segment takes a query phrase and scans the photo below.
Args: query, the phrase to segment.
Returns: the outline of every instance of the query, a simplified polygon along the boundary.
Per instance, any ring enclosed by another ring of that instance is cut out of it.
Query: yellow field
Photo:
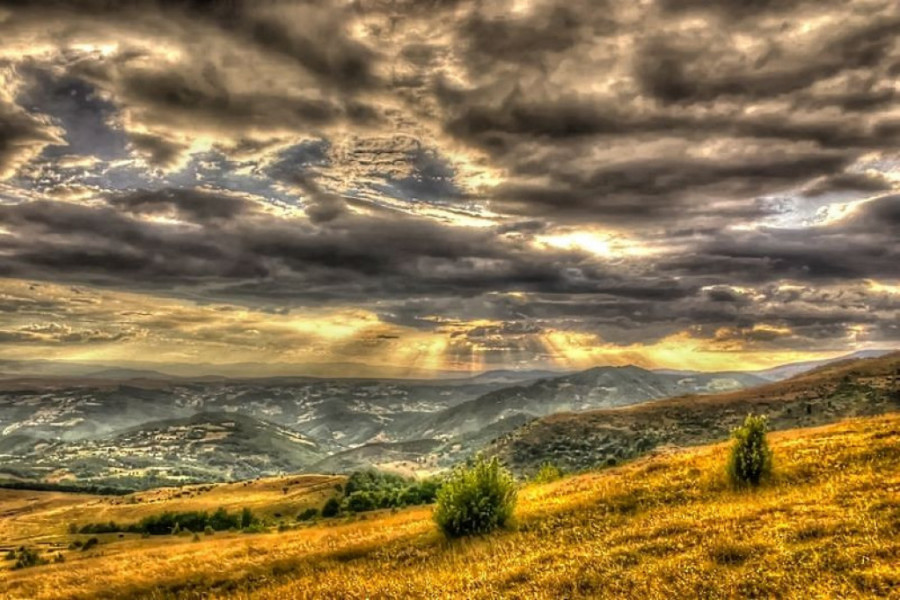
[[[221,506],[232,512],[248,507],[261,516],[272,517],[281,513],[294,515],[301,510],[313,506],[318,507],[335,492],[334,486],[345,481],[343,476],[297,475],[286,477],[268,478],[255,481],[226,484],[186,486],[182,488],[163,488],[137,493],[123,497],[0,489],[0,549],[30,542],[67,546],[76,536],[65,536],[70,523],[81,525],[89,523],[115,521],[119,523],[129,523],[138,521],[145,516],[166,511],[212,511]]]
[[[334,520],[289,531],[259,534],[219,533],[192,542],[190,537],[99,536],[107,541],[89,552],[65,551],[66,562],[16,571],[0,570],[0,596],[7,598],[209,598],[236,599],[365,598],[841,598],[900,597],[900,415],[896,414],[770,435],[776,458],[776,480],[756,492],[734,492],[724,483],[725,444],[660,454],[614,469],[570,477],[551,484],[526,486],[520,493],[516,528],[483,538],[446,543],[435,531],[428,507],[370,515],[364,520]],[[106,505],[109,499],[14,491],[0,497],[1,540],[30,538],[31,542],[75,539],[63,533],[70,519],[127,521],[117,511],[158,512],[190,501],[233,506],[286,502],[280,483],[271,482],[267,493],[258,484],[223,486],[200,496],[147,503]],[[308,480],[313,489],[308,499],[297,484],[295,506],[330,493],[334,480]],[[92,510],[107,510],[107,516],[93,516]]]

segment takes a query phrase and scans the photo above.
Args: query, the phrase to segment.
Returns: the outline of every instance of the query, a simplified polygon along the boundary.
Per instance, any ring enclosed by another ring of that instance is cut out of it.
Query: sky
[[[575,369],[608,364],[710,370],[749,369],[900,344],[900,6],[895,0],[492,0],[370,0],[311,2],[296,0],[0,0],[0,359],[294,365],[345,363],[450,371],[545,368]]]

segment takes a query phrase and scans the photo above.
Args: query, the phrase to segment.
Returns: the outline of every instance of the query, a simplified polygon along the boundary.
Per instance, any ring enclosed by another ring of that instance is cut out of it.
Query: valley
[[[819,367],[784,381],[732,392],[699,396],[681,396],[624,407],[589,411],[560,413],[534,420],[494,441],[485,452],[500,457],[513,471],[526,474],[534,473],[545,461],[572,471],[601,466],[611,466],[660,448],[682,447],[708,443],[724,438],[749,413],[766,414],[773,430],[822,425],[849,417],[873,415],[900,410],[900,353],[892,353],[878,358],[844,361]]]
[[[620,407],[681,394],[706,394],[763,384],[768,380],[749,373],[656,372],[634,367],[600,367],[569,374],[503,371],[491,372],[468,378],[425,380],[278,378],[239,380],[170,378],[147,371],[96,371],[97,378],[15,378],[0,380],[0,477],[30,481],[77,482],[134,489],[198,482],[220,482],[298,472],[339,473],[372,466],[416,475],[438,472],[533,419],[565,411]],[[121,380],[112,375],[139,376]]]
[[[293,519],[304,507],[320,505],[341,479],[316,476],[157,490],[123,498],[0,489],[0,536],[8,547],[26,543],[49,556],[62,555],[64,562],[11,571],[9,561],[0,563],[0,599],[22,600],[207,598],[241,600],[333,598],[495,598],[499,597],[566,598],[775,597],[793,599],[816,597],[867,598],[893,596],[900,587],[900,417],[896,414],[851,419],[823,427],[788,430],[769,435],[777,461],[774,480],[754,492],[731,490],[724,479],[725,443],[655,454],[618,467],[571,476],[547,484],[523,484],[513,528],[487,536],[447,543],[436,531],[429,506],[343,516],[304,524]],[[98,534],[99,544],[85,551],[71,545],[89,536],[67,532],[70,524],[109,519],[128,520],[169,510],[229,508],[247,505],[266,517],[267,527],[258,533],[218,532],[193,538],[189,535],[153,536]]]

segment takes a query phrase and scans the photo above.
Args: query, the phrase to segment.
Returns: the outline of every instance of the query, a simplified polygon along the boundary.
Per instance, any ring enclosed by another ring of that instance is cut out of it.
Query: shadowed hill
[[[522,473],[531,473],[544,461],[567,469],[580,469],[601,465],[611,465],[643,454],[661,446],[684,446],[701,444],[723,439],[750,412],[769,415],[771,428],[778,429],[815,426],[836,421],[846,417],[879,414],[900,409],[900,353],[896,352],[879,358],[845,361],[820,367],[792,379],[755,388],[722,394],[680,396],[624,408],[556,414],[533,421],[490,444],[487,453],[500,456],[513,470]]]
[[[425,421],[414,427],[417,437],[430,437],[434,435],[453,436],[475,433],[490,425],[515,416],[533,418],[564,411],[606,408],[629,405],[683,393],[706,393],[738,389],[763,383],[763,379],[744,373],[701,373],[679,374],[649,371],[635,366],[618,367],[597,367],[563,376],[539,380],[531,384],[500,389],[428,417]]]
[[[53,473],[59,478],[73,478],[82,482],[101,482],[124,487],[151,487],[187,481],[225,481],[303,471],[326,456],[315,442],[295,431],[245,415],[221,412],[201,412],[188,417],[150,422],[123,431],[111,438],[68,442],[56,442],[32,439],[28,445],[21,441],[17,447],[21,457],[8,459],[5,468],[12,472]]]
[[[777,462],[773,481],[752,492],[732,491],[725,482],[725,444],[692,448],[644,458],[617,468],[567,477],[549,484],[526,485],[520,490],[515,529],[449,544],[440,539],[427,506],[298,524],[292,517],[307,506],[320,506],[339,479],[307,477],[295,483],[279,480],[142,493],[136,506],[125,499],[0,490],[0,509],[17,517],[0,521],[0,539],[39,548],[46,557],[59,552],[66,561],[13,571],[11,561],[0,562],[0,597],[36,600],[133,599],[309,600],[315,598],[442,598],[446,599],[671,598],[854,598],[891,597],[900,581],[900,504],[896,498],[900,483],[900,415],[850,420],[825,427],[773,433],[770,437]],[[67,545],[88,536],[66,534],[68,522],[101,519],[129,520],[167,510],[212,509],[248,505],[270,519],[266,533],[218,532],[197,537],[100,534],[100,544],[87,552]]]

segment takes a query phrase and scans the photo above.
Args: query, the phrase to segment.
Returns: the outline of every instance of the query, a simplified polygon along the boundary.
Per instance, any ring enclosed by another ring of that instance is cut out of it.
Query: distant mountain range
[[[469,372],[421,369],[413,367],[370,365],[362,363],[255,363],[251,362],[220,364],[161,363],[130,361],[121,361],[114,364],[42,360],[0,360],[0,378],[70,377],[121,380],[132,379],[181,379],[200,380],[212,378],[243,379],[289,377],[344,378],[438,380],[458,379],[472,379],[516,381],[541,376],[551,376],[559,372],[545,370],[499,370],[473,375]]]
[[[239,480],[257,477],[260,473],[304,471],[323,459],[324,454],[315,442],[295,431],[244,415],[215,412],[200,412],[184,418],[148,422],[107,437],[81,439],[73,442],[53,441],[30,438],[31,444],[24,444],[24,436],[19,435],[15,456],[7,456],[3,469],[16,475],[31,474],[45,479],[61,478],[62,471],[80,481],[111,480],[126,486],[143,487],[166,483],[178,478],[195,481]]]
[[[431,370],[407,367],[372,365],[361,363],[256,363],[252,362],[221,364],[207,363],[159,363],[147,361],[119,361],[115,364],[45,360],[0,360],[0,379],[29,378],[82,378],[111,380],[115,381],[137,379],[162,380],[185,379],[189,380],[242,379],[263,379],[289,377],[299,377],[365,379],[461,380],[476,382],[510,383],[564,375],[572,372],[541,369],[522,370],[504,369],[492,370],[476,374],[461,371]],[[882,356],[891,349],[859,351],[834,358],[787,364],[765,370],[742,372],[770,380],[782,379],[830,362],[849,359]],[[671,369],[651,369],[655,372],[666,374],[697,374],[702,372]]]
[[[568,470],[575,470],[622,462],[660,447],[704,444],[727,438],[731,430],[749,413],[766,414],[773,430],[821,425],[849,417],[873,415],[900,410],[900,351],[879,357],[845,360],[822,365],[789,379],[749,389],[714,395],[674,397],[618,409],[605,409],[574,413],[559,413],[532,421],[493,442],[486,450],[488,454],[499,456],[518,473],[533,473],[546,461]]]
[[[549,371],[493,371],[466,378],[424,380],[290,377],[244,379],[216,376],[186,378],[147,369],[82,365],[57,375],[8,378],[0,382],[0,476],[47,480],[74,479],[135,488],[185,481],[217,481],[301,471],[335,472],[373,466],[411,472],[441,469],[496,440],[527,429],[534,420],[554,414],[619,408],[675,396],[728,392],[766,384],[771,379],[818,367],[822,361],[758,372],[701,373],[690,371],[652,371],[636,367],[598,367],[566,375]]]
[[[876,358],[889,354],[893,350],[881,349],[875,350],[863,350],[840,356],[836,358],[830,359],[792,363],[764,370],[751,372],[755,375],[771,381],[777,381],[789,378],[814,369],[830,364],[838,362],[868,358]]]

